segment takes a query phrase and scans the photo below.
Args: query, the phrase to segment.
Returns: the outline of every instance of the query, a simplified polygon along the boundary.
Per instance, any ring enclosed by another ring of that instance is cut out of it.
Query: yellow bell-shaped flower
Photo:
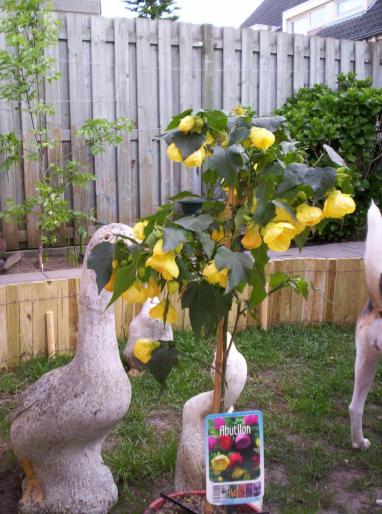
[[[153,351],[160,346],[160,342],[149,339],[143,338],[142,339],[138,339],[135,343],[133,351],[134,356],[140,361],[144,364],[146,364],[150,361]]]
[[[253,225],[246,228],[244,236],[241,241],[242,246],[246,249],[251,250],[251,249],[255,249],[261,246],[262,242],[262,239],[259,231],[259,227],[257,225]]]
[[[147,225],[148,225],[148,221],[147,220],[143,220],[145,221],[137,222],[132,229],[134,234],[134,237],[138,240],[143,241],[145,238],[144,230]]]
[[[182,154],[179,148],[177,147],[176,147],[175,143],[171,143],[167,148],[167,152],[166,150],[167,155],[170,160],[175,162],[179,162],[179,163],[183,161],[182,156]]]
[[[290,245],[291,241],[296,234],[295,227],[291,223],[285,222],[270,222],[264,227],[263,232],[263,239],[270,249],[277,252],[282,252],[288,250]]]
[[[229,465],[230,461],[227,455],[221,454],[217,454],[211,461],[211,466],[213,473],[217,475],[221,473],[227,469]]]
[[[288,211],[277,206],[276,209],[276,214],[272,221],[275,222],[286,222],[291,224],[295,227],[296,233],[297,236],[305,230],[305,224],[301,223],[296,217],[296,219],[292,218],[292,217]]]
[[[179,288],[179,284],[178,282],[174,280],[171,280],[167,283],[168,291],[170,294],[174,294],[178,292]]]
[[[213,236],[211,236],[214,241],[219,242],[223,240],[225,236],[224,226],[220,226],[218,230],[214,229],[213,228],[212,235]]]
[[[216,267],[215,262],[211,261],[203,270],[203,275],[209,283],[214,284],[219,284],[221,287],[226,288],[227,284],[228,273],[228,269],[224,268],[219,271]]]
[[[303,224],[308,226],[312,226],[316,225],[321,221],[322,217],[322,211],[320,208],[312,206],[306,203],[303,203],[297,207],[296,212],[296,216],[298,221]]]
[[[181,119],[181,120],[178,126],[178,130],[182,132],[189,132],[194,128],[195,124],[195,117],[191,115],[188,115]]]
[[[179,274],[179,269],[175,259],[175,252],[171,251],[167,252],[163,252],[163,239],[159,239],[155,245],[153,251],[153,255],[149,257],[146,261],[145,266],[150,267],[161,273],[165,280],[170,280],[173,278],[177,278]]]
[[[342,193],[339,189],[329,194],[325,202],[323,210],[323,217],[328,218],[341,218],[348,214],[350,214],[354,212],[356,208],[356,205],[352,197],[348,194]]]
[[[274,144],[275,140],[274,134],[268,130],[264,128],[252,127],[249,134],[249,138],[251,142],[251,146],[252,146],[264,151]]]
[[[122,295],[123,300],[131,304],[139,303],[143,303],[147,300],[148,296],[147,291],[143,283],[139,281],[135,281]]]
[[[204,147],[200,147],[199,150],[196,151],[189,155],[183,162],[186,167],[200,167],[203,162],[205,158],[206,154]]]
[[[105,290],[109,292],[113,292],[115,284],[115,281],[116,271],[113,269],[109,280],[105,286],[104,287]]]
[[[170,302],[168,303],[167,316],[166,313],[166,300],[162,300],[159,304],[154,307],[150,309],[149,313],[151,318],[158,319],[167,323],[170,324],[176,323],[178,318],[177,313],[173,306],[172,306]]]
[[[211,145],[215,143],[215,139],[211,133],[207,131],[206,136],[205,142],[207,145]]]
[[[153,298],[159,296],[161,292],[160,284],[157,281],[154,277],[150,277],[148,281],[147,288],[147,294],[149,298]]]

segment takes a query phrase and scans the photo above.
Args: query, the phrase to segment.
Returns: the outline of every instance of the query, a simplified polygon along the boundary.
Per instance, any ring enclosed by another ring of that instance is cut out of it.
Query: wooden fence
[[[170,196],[183,189],[201,193],[201,180],[196,171],[180,170],[180,165],[169,162],[166,156],[164,143],[155,139],[173,115],[191,106],[229,109],[239,103],[252,106],[261,115],[268,114],[301,87],[321,82],[335,87],[338,72],[356,71],[360,79],[371,75],[376,86],[382,86],[382,44],[377,43],[329,39],[253,30],[141,19],[108,19],[94,15],[68,13],[59,15],[61,23],[58,46],[50,48],[50,55],[55,58],[61,75],[60,81],[45,84],[46,100],[56,108],[56,114],[50,120],[48,128],[50,134],[61,141],[61,147],[49,152],[51,162],[73,151],[75,157],[89,161],[98,181],[86,191],[74,190],[67,195],[71,206],[80,211],[95,210],[98,221],[129,223],[152,212]],[[72,137],[87,118],[105,117],[111,120],[125,115],[136,121],[136,129],[118,149],[109,148],[105,154],[92,159],[81,153],[82,142]],[[38,175],[36,162],[27,160],[8,172],[0,174],[0,208],[4,208],[6,198],[10,197],[19,201],[33,194]],[[36,225],[31,216],[26,225],[13,226],[2,222],[2,234],[7,240],[9,249],[37,246]],[[0,133],[14,130],[22,135],[26,147],[30,136],[30,125],[26,115],[5,102],[0,102]],[[4,46],[4,40],[0,40],[0,48]]]
[[[240,330],[252,326],[264,329],[280,324],[299,322],[309,324],[326,322],[344,325],[354,324],[367,298],[363,259],[316,259],[296,258],[272,261],[268,266],[268,271],[282,271],[290,275],[304,277],[313,285],[307,301],[288,288],[270,296],[257,310],[254,316],[242,317],[239,326]],[[16,365],[33,356],[47,354],[46,312],[53,312],[56,353],[72,352],[77,344],[79,280],[74,278],[0,286],[0,368]],[[117,336],[127,338],[130,320],[139,312],[139,306],[135,306],[119,301],[115,305],[116,326]],[[178,303],[178,322],[176,328],[183,329],[191,328],[187,312],[182,312]],[[234,311],[230,317],[231,327],[234,320]],[[244,298],[249,293],[243,292]]]

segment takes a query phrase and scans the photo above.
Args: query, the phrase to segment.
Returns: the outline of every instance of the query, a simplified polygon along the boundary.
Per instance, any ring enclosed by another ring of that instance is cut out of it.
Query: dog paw
[[[369,448],[371,444],[369,440],[365,438],[364,438],[359,441],[355,442],[352,443],[353,448],[358,449],[367,449]]]

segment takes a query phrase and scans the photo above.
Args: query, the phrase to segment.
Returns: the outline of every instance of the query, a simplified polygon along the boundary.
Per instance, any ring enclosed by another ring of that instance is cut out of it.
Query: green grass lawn
[[[378,373],[366,406],[364,421],[366,436],[373,442],[370,450],[362,452],[351,449],[347,408],[352,392],[354,358],[355,354],[353,330],[348,328],[287,326],[270,330],[266,333],[256,330],[247,330],[237,337],[237,346],[247,359],[250,379],[236,409],[260,408],[264,413],[266,473],[267,471],[265,506],[271,513],[357,513],[382,512],[375,504],[375,499],[382,496],[382,366]],[[190,333],[177,333],[178,345],[191,356],[170,374],[166,391],[159,397],[159,387],[148,374],[131,377],[133,394],[131,407],[127,416],[116,428],[106,442],[104,456],[119,484],[121,500],[114,512],[121,514],[140,514],[149,500],[159,492],[171,490],[180,425],[182,404],[190,397],[212,387],[208,366],[199,363],[212,361],[212,346],[206,343],[195,343]],[[0,433],[4,443],[7,439],[8,425],[4,416],[11,407],[13,394],[53,367],[64,364],[70,357],[61,357],[53,360],[42,359],[30,361],[13,373],[0,375]]]

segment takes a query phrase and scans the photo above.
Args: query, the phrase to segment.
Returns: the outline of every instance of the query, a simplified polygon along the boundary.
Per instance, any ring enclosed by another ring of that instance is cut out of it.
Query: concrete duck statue
[[[139,339],[144,338],[151,339],[155,341],[161,340],[165,341],[169,340],[173,340],[173,333],[171,325],[167,324],[163,324],[162,320],[150,318],[149,310],[159,304],[159,299],[157,297],[146,300],[137,316],[132,320],[129,326],[128,338],[128,342],[124,352],[124,358],[131,368],[134,368],[140,370],[145,368],[140,361],[133,354],[135,342]]]
[[[197,395],[188,400],[183,407],[182,424],[182,429],[180,441],[178,449],[175,474],[175,490],[180,491],[200,490],[205,489],[205,450],[204,417],[212,412],[213,391],[208,391]],[[238,351],[233,342],[227,359],[226,374],[226,386],[224,406],[226,412],[236,403],[245,385],[247,377],[247,365],[244,356]],[[227,337],[227,345],[231,340],[231,336],[228,332]],[[213,377],[214,373],[212,366],[211,374]]]
[[[102,445],[108,433],[128,411],[131,398],[131,386],[120,359],[116,335],[113,307],[106,309],[112,294],[104,290],[98,295],[95,272],[87,267],[88,258],[93,248],[101,242],[114,242],[118,234],[133,237],[132,229],[126,225],[114,223],[104,226],[95,232],[90,241],[85,255],[80,284],[78,341],[75,356],[69,364],[46,374],[24,391],[12,413],[11,444],[25,474],[23,485],[23,494],[18,506],[18,512],[22,514],[107,514],[117,501],[118,493],[111,472],[102,461],[101,454]]]

